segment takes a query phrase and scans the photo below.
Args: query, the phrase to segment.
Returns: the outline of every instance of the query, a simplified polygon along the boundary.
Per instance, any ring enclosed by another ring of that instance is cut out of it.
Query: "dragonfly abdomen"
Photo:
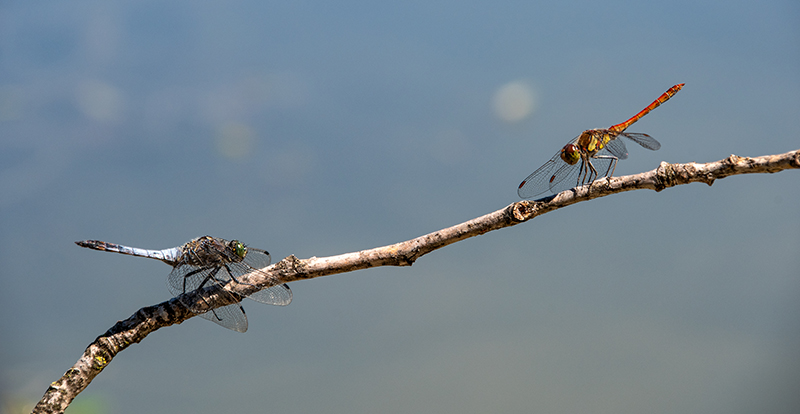
[[[628,128],[631,125],[668,100],[678,92],[686,84],[682,83],[670,88],[649,105],[631,118],[622,123],[614,125],[608,129],[613,131],[622,132]]]
[[[117,244],[94,240],[87,240],[75,242],[79,246],[101,251],[115,252],[128,255],[151,258],[163,261],[173,266],[179,261],[182,254],[179,248],[173,248],[161,250],[151,250],[132,247]]]

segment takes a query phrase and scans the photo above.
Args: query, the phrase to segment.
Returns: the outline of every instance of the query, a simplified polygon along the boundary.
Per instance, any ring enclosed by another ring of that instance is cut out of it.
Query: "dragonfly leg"
[[[234,270],[228,264],[224,264],[225,268],[233,281],[238,284],[252,286],[256,286],[250,283],[248,283],[242,282],[236,278]]]
[[[615,170],[616,164],[619,159],[618,157],[611,155],[599,155],[601,156],[596,156],[593,158],[602,159],[607,159],[611,160],[609,165],[607,169],[604,173],[604,176],[608,177],[612,177]]]
[[[234,273],[228,264],[224,264],[225,267],[228,273],[233,281],[238,284],[245,284],[241,282],[235,277]]]
[[[587,160],[582,157],[580,162],[579,171],[576,184],[576,187],[584,184],[586,179],[586,176],[588,172],[587,164]]]
[[[197,287],[196,289],[198,289],[203,288],[208,281],[213,279],[213,280],[217,281],[215,277],[215,276],[219,271],[222,267],[215,267],[209,274]]]
[[[198,285],[197,289],[201,288],[218,273],[221,268],[217,267]],[[222,320],[217,314],[213,308],[210,310],[214,316],[218,321]],[[210,304],[203,298],[203,302],[210,307]],[[201,269],[199,269],[196,271],[189,274],[195,273]],[[185,279],[184,280],[184,292],[185,290]]]
[[[190,272],[185,275],[183,275],[183,285],[181,294],[182,293],[186,293],[186,281],[192,276],[196,274],[205,270],[207,269],[203,268],[199,268]],[[198,288],[202,286],[211,276],[210,276],[203,280],[203,281]]]
[[[587,164],[591,171],[592,172],[588,173],[589,176],[589,180],[587,181],[591,189],[591,186],[597,177],[598,175],[597,171],[593,165],[589,160],[587,160]]]
[[[186,282],[190,277],[207,269],[208,268],[198,268],[184,275],[183,280],[183,284],[182,293],[186,293],[187,288],[186,286]],[[209,274],[196,288],[197,289],[203,288],[209,280],[215,277],[221,267],[216,267],[218,268],[213,269]],[[222,320],[212,308],[211,311],[217,320]],[[202,297],[203,302],[210,307],[210,304]],[[194,306],[190,306],[190,310],[195,311]]]
[[[214,309],[210,309],[210,313],[211,311],[214,317],[217,321],[221,321],[223,320],[219,317]],[[205,303],[205,298],[204,301]],[[207,305],[207,302],[206,303]]]
[[[610,178],[612,177],[616,167],[617,159],[613,159],[610,167],[610,173],[609,173],[606,175]]]

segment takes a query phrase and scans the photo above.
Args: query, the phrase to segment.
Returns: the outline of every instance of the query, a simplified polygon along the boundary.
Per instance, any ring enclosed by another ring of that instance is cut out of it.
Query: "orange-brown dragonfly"
[[[586,130],[567,144],[547,162],[521,182],[518,188],[518,195],[522,198],[531,198],[549,191],[553,194],[584,184],[590,184],[600,177],[612,177],[618,159],[626,159],[628,155],[624,141],[616,138],[625,137],[647,149],[658,150],[661,144],[647,134],[624,132],[627,128],[676,94],[685,85],[681,83],[672,87],[641,111],[623,123],[614,125],[607,129],[594,129]]]

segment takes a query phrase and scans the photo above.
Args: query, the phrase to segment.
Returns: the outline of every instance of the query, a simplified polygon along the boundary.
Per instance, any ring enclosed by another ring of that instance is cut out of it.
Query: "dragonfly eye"
[[[245,257],[247,253],[247,248],[240,242],[236,240],[235,239],[232,243],[234,246],[234,250],[235,254],[241,258]]]
[[[561,159],[566,163],[570,165],[574,165],[580,160],[581,156],[579,148],[573,144],[568,144],[562,148],[561,153]]]

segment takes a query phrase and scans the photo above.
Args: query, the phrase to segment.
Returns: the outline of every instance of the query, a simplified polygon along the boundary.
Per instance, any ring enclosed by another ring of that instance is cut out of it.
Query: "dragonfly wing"
[[[256,269],[260,269],[269,266],[271,262],[271,256],[267,251],[248,247],[246,255],[242,261],[251,267]]]
[[[289,287],[285,284],[280,283],[277,279],[259,271],[270,264],[269,255],[266,251],[248,248],[248,252],[242,262],[228,264],[226,267],[230,270],[235,280],[240,281],[240,277],[249,273],[256,272],[267,277],[270,281],[274,282],[274,286],[255,292],[247,297],[258,302],[272,305],[285,306],[289,304],[292,300],[292,293]]]
[[[220,286],[232,279],[226,267],[201,267],[189,265],[182,265],[173,269],[168,278],[168,286],[173,295],[177,296],[198,289],[217,285]],[[199,313],[201,317],[212,321],[226,328],[240,332],[245,332],[248,326],[246,314],[239,302],[207,311],[203,302],[191,303],[182,300],[183,304],[193,312]],[[230,292],[222,290],[219,294],[234,297]]]
[[[200,315],[202,317],[228,329],[243,333],[247,331],[248,327],[248,322],[243,307],[238,303],[233,304],[214,309]]]
[[[620,135],[635,142],[643,147],[654,151],[660,149],[661,145],[657,140],[646,134],[642,133],[621,133]]]
[[[583,169],[583,159],[574,165],[570,165],[564,162],[563,161],[560,168],[554,172],[550,179],[549,185],[549,189],[554,195],[574,187],[580,184],[580,176]]]
[[[285,306],[291,303],[293,296],[291,290],[287,284],[280,284],[254,293],[248,296],[251,299],[258,302],[272,305]]]
[[[168,277],[168,287],[171,293],[176,296],[195,290],[200,287],[207,287],[220,282],[229,280],[230,276],[225,270],[217,271],[212,275],[217,267],[201,267],[190,265],[181,265],[174,268]]]
[[[619,159],[628,159],[628,152],[623,140],[618,139],[618,136],[617,139],[614,139],[608,142],[602,152],[606,151]]]
[[[215,286],[222,286],[232,279],[225,266],[207,267],[201,267],[189,265],[182,265],[173,269],[168,278],[168,286],[171,293],[176,296],[193,291],[197,289]],[[206,308],[202,302],[193,303],[182,301],[182,303],[195,313],[204,313]],[[228,295],[232,295],[230,292],[224,291]]]
[[[518,187],[518,194],[522,199],[531,198],[546,192],[551,189],[551,179],[556,171],[563,166],[570,167],[560,157],[560,151],[550,160],[528,176]]]

